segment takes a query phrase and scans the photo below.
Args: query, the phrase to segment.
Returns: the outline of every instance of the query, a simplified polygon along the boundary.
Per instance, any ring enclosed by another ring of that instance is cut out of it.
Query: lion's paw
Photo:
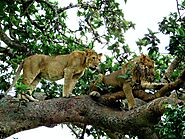
[[[33,96],[26,94],[26,98],[30,100],[28,101],[32,101],[35,102],[40,100],[34,98]]]
[[[18,94],[17,96],[19,100],[22,100],[28,102],[32,102],[30,101],[35,102],[40,100],[34,98],[32,98],[34,97],[27,94]]]
[[[95,91],[92,91],[89,95],[93,97],[100,97],[101,96],[99,92]]]
[[[68,94],[63,93],[62,97],[67,98],[71,98],[69,97],[75,96],[71,93],[66,93]]]

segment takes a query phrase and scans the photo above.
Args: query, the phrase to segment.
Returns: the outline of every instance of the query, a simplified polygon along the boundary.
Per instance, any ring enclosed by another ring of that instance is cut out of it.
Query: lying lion
[[[147,56],[142,54],[143,55],[139,56],[125,64],[126,65],[123,65],[122,69],[114,72],[108,75],[101,75],[101,81],[97,81],[96,83],[101,82],[108,86],[110,86],[122,88],[123,92],[124,92],[126,97],[128,101],[128,105],[129,109],[132,109],[136,107],[136,103],[132,92],[132,89],[139,84],[146,88],[151,88],[151,83],[149,82],[153,81],[154,77],[154,61],[152,60]],[[98,93],[96,89],[94,91],[89,94],[92,96],[98,96],[100,95],[99,92]]]
[[[24,99],[28,101],[38,101],[38,100],[32,97],[32,93],[35,88],[41,79],[42,78],[47,80],[54,81],[64,78],[63,97],[67,97],[71,96],[73,90],[75,86],[75,85],[81,76],[83,76],[85,69],[88,68],[96,69],[100,61],[102,54],[97,54],[95,51],[88,49],[84,51],[75,51],[69,54],[65,55],[50,56],[46,55],[39,54],[33,55],[25,59],[19,68],[19,73],[16,74],[19,75],[22,68],[23,68],[23,84],[27,85],[29,88],[29,94],[24,92],[18,96],[20,99]],[[17,77],[13,82],[14,82],[8,90],[7,92],[13,87],[15,83],[18,78],[18,76]]]

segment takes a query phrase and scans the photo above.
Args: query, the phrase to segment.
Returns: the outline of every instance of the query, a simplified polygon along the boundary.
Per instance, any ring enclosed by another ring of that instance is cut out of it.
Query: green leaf
[[[182,7],[183,5],[185,8],[185,1],[183,1],[182,3]]]
[[[177,30],[178,34],[185,37],[185,33],[184,28],[178,28]]]

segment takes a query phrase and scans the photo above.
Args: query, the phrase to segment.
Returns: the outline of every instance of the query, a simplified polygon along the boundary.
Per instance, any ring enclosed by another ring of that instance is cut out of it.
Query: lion
[[[94,51],[90,49],[86,49],[85,51],[73,51],[72,53],[64,55],[51,56],[40,54],[36,54],[28,57],[24,60],[22,65],[23,71],[23,84],[27,85],[29,88],[29,94],[27,93],[23,93],[18,96],[18,98],[24,99],[28,101],[38,101],[37,99],[33,98],[32,93],[41,79],[44,79],[52,81],[60,80],[60,79],[64,78],[63,94],[63,97],[70,97],[75,86],[75,85],[81,76],[83,76],[84,72],[86,68],[96,69],[98,66],[100,62],[102,55],[103,54],[98,54]],[[19,67],[19,72],[21,68],[22,67]],[[17,81],[12,81],[15,82]]]
[[[154,61],[152,60],[147,56],[143,54],[142,55],[135,58],[124,65],[123,64],[122,69],[109,74],[110,75],[101,75],[100,80],[101,81],[96,81],[96,83],[101,82],[105,84],[107,86],[111,86],[115,87],[122,88],[123,92],[124,92],[127,99],[128,103],[129,110],[135,108],[136,106],[136,104],[132,91],[133,88],[139,85],[144,84],[144,87],[150,87],[146,85],[150,85],[150,82],[152,82],[154,78]],[[96,89],[89,94],[92,96],[98,96],[100,95],[97,91]]]

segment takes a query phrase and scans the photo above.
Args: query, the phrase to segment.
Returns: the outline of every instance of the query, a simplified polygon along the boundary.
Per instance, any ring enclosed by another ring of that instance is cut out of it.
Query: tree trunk
[[[0,138],[8,137],[13,134],[23,130],[35,128],[41,126],[47,126],[55,124],[58,124],[66,122],[75,123],[81,123],[98,127],[103,127],[101,128],[107,129],[114,132],[120,132],[124,134],[129,134],[127,133],[135,134],[139,133],[140,127],[150,128],[152,129],[154,124],[158,122],[164,110],[163,103],[175,103],[175,100],[167,97],[156,99],[144,105],[132,110],[128,111],[121,111],[113,109],[93,100],[90,96],[79,96],[78,97],[66,98],[60,98],[42,101],[36,102],[29,102],[24,105],[20,105],[20,103],[16,102],[11,97],[0,99]]]

